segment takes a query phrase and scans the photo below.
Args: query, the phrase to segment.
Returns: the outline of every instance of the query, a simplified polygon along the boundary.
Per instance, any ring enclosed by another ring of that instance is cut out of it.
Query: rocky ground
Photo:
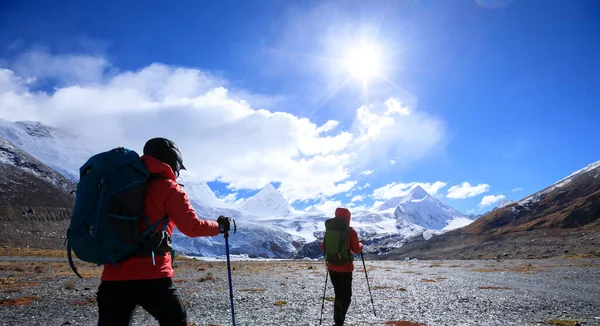
[[[367,268],[377,316],[374,316],[362,266],[354,272],[353,299],[347,318],[347,325],[575,325],[600,325],[600,259],[547,259],[535,260],[408,261],[367,261]],[[5,256],[0,258],[0,325],[95,325],[97,316],[95,296],[101,270],[97,267],[79,262],[84,279],[77,279],[62,258],[18,258]],[[232,261],[236,319],[237,325],[318,325],[325,276],[323,263],[311,261]],[[188,309],[190,325],[231,325],[226,265],[224,262],[211,262],[176,260],[176,279]],[[332,325],[333,288],[328,284],[322,325]],[[158,325],[147,313],[138,308],[132,325]]]

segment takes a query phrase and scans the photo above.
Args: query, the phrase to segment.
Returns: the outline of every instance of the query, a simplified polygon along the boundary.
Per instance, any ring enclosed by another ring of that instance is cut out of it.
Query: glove
[[[221,215],[221,216],[218,217],[217,222],[219,225],[220,229],[220,233],[227,233],[230,229],[231,222],[231,218],[227,217]]]

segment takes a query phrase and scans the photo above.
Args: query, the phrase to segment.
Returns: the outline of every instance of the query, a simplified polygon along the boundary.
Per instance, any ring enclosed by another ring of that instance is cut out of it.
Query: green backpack
[[[348,247],[349,231],[349,225],[345,218],[335,217],[325,221],[324,250],[325,258],[328,264],[337,265],[344,265],[354,260],[354,256]]]

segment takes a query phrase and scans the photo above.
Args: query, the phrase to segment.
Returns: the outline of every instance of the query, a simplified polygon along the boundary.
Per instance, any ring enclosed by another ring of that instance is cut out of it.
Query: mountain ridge
[[[0,137],[0,244],[15,247],[35,247],[44,249],[61,248],[76,197],[70,192],[76,188],[75,184],[37,159],[22,150],[4,138]]]
[[[390,253],[388,259],[400,259],[408,257],[417,257],[421,259],[465,259],[503,257],[522,258],[546,258],[563,254],[600,255],[600,161],[592,163],[547,187],[516,202],[490,212],[468,225],[434,237],[428,241],[411,243]],[[581,245],[582,239],[586,239],[586,246]]]

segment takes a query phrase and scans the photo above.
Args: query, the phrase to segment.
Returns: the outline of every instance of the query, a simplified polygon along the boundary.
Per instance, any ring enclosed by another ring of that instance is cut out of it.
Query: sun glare
[[[361,79],[362,81],[366,81],[379,74],[381,69],[380,64],[380,58],[375,49],[369,46],[362,46],[349,51],[344,61],[346,68],[357,78]]]

